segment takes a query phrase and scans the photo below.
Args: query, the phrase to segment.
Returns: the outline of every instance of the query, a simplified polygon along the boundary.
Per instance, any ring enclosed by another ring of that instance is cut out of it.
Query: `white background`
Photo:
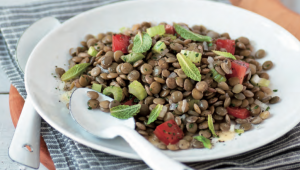
[[[0,170],[16,170],[20,169],[25,170],[23,169],[29,170],[29,168],[26,168],[17,164],[17,163],[12,162],[7,155],[8,155],[8,148],[12,138],[14,131],[14,127],[11,120],[9,108],[9,101],[8,103],[9,95],[9,90],[10,84],[4,72],[1,67],[0,72]],[[17,5],[28,3],[36,1],[44,1],[42,0],[0,0],[0,6]],[[283,3],[291,9],[300,14],[300,0],[281,0]],[[46,169],[41,163],[40,170],[44,170]]]

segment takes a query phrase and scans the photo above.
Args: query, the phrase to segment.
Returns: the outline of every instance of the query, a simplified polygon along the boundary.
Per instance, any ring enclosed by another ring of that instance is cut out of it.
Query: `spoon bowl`
[[[84,88],[79,88],[74,90],[71,96],[69,106],[69,110],[71,115],[76,122],[83,128],[88,132],[99,137],[104,138],[112,138],[116,137],[116,135],[111,133],[107,133],[107,132],[108,131],[104,129],[109,129],[110,127],[121,126],[125,126],[133,130],[135,126],[135,122],[134,118],[130,118],[125,120],[118,119],[112,116],[108,113],[104,112],[99,109],[88,109],[87,102],[90,98],[88,98],[87,93],[89,91],[93,91],[95,90]],[[97,99],[99,101],[103,101],[105,100],[112,101],[113,99],[98,92],[99,96]]]
[[[134,130],[135,122],[133,117],[125,120],[121,120],[116,118],[112,116],[108,113],[103,112],[98,109],[88,109],[87,102],[90,99],[86,96],[88,91],[95,91],[90,89],[84,88],[79,88],[74,90],[71,96],[69,104],[69,111],[74,120],[83,128],[88,132],[101,138],[113,138],[117,136],[123,137],[129,144],[145,162],[147,164],[153,169],[158,170],[172,169],[175,170],[190,170],[192,169],[168,157],[155,147],[143,137]],[[109,100],[107,101],[112,101],[113,99],[100,93],[99,94],[98,101]]]

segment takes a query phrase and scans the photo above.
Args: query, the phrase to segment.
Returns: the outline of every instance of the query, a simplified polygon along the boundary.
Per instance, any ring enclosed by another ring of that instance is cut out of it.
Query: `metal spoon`
[[[8,154],[11,159],[16,162],[25,166],[36,169],[39,168],[40,162],[40,130],[41,118],[32,105],[31,100],[28,94],[13,137],[10,145]],[[15,58],[21,71],[24,72],[27,61],[32,51],[38,42],[48,33],[56,27],[60,25],[60,22],[55,18],[51,17],[47,17],[38,21],[33,24],[28,28],[24,32],[18,42],[17,49],[16,58]]]
[[[172,159],[168,157],[155,147],[143,137],[134,130],[135,124],[134,118],[130,118],[126,120],[116,119],[118,118],[113,117],[108,113],[103,112],[98,109],[88,110],[87,107],[87,102],[89,99],[87,96],[87,92],[93,90],[85,88],[79,88],[74,91],[71,96],[69,105],[69,109],[70,113],[76,122],[83,128],[88,132],[98,137],[107,139],[111,139],[119,136],[123,137],[144,161],[148,165],[155,170],[164,170],[168,169],[177,170],[191,170],[191,168]],[[100,93],[98,100],[101,101],[105,100],[112,101],[113,99]]]

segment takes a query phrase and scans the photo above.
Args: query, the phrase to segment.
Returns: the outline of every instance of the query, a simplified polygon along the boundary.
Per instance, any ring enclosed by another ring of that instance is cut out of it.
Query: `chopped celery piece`
[[[270,83],[270,81],[264,78],[260,78],[256,73],[255,75],[253,75],[250,81],[252,84],[257,86],[264,87],[268,87]]]
[[[124,62],[133,63],[139,60],[141,60],[146,57],[141,53],[133,53],[135,52],[131,53],[130,54],[121,56],[121,58]]]
[[[243,133],[244,133],[244,129],[235,129],[235,132],[240,134]]]
[[[202,55],[202,54],[197,52],[185,50],[181,50],[181,53],[186,56],[194,63],[200,63]]]
[[[163,25],[159,25],[157,26],[151,27],[147,29],[147,33],[151,36],[149,37],[152,37],[156,35],[161,35],[165,34],[165,26]]]
[[[129,93],[133,94],[136,97],[140,100],[143,100],[146,96],[147,98],[147,93],[145,89],[140,82],[139,82],[135,80],[136,81],[134,81],[128,86],[129,88]]]
[[[90,46],[88,52],[88,54],[94,57],[96,57],[96,56],[98,52],[93,46]]]
[[[101,93],[102,87],[103,86],[99,84],[95,84],[95,82],[92,86],[92,89],[100,93]]]
[[[120,87],[114,86],[111,86],[107,87],[103,90],[103,94],[109,96],[107,95],[113,94],[114,98],[114,100],[121,101],[123,97],[123,91]]]
[[[165,49],[166,49],[166,46],[164,42],[160,41],[159,41],[157,42],[156,43],[153,47],[152,50],[154,53],[159,53]]]
[[[164,34],[163,37],[170,37],[172,41],[173,40],[177,39],[177,37],[171,34]]]
[[[212,67],[213,68],[210,68],[211,71],[213,75],[213,79],[219,83],[222,82],[226,82],[227,78],[226,80],[226,77],[220,74]]]
[[[130,28],[126,27],[122,27],[119,29],[120,33],[124,33],[126,31],[130,30]]]

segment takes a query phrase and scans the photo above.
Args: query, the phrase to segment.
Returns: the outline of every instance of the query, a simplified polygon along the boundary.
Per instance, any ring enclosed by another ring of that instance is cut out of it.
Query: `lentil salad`
[[[105,34],[101,33],[96,37],[90,34],[85,37],[85,41],[81,42],[82,47],[72,48],[68,51],[72,57],[69,61],[69,69],[66,73],[64,69],[56,67],[55,71],[62,80],[66,82],[64,88],[67,92],[75,88],[87,87],[96,90],[87,92],[89,99],[87,109],[99,109],[105,112],[110,112],[112,116],[122,119],[134,117],[136,121],[136,130],[156,146],[161,149],[175,150],[193,148],[212,148],[210,139],[217,136],[221,132],[229,131],[231,124],[236,123],[240,125],[239,129],[234,129],[239,134],[251,129],[253,124],[259,124],[270,116],[268,104],[273,104],[279,102],[279,96],[273,96],[273,91],[268,87],[270,83],[269,76],[265,71],[273,67],[272,61],[267,61],[262,65],[256,60],[265,57],[266,53],[261,49],[255,52],[248,38],[242,37],[232,41],[228,33],[219,34],[200,25],[196,25],[190,28],[187,24],[181,23],[171,25],[164,23],[154,26],[148,22],[134,25],[131,29],[122,28],[121,33],[115,34],[110,32]],[[111,96],[115,101],[98,101],[98,92]]]

